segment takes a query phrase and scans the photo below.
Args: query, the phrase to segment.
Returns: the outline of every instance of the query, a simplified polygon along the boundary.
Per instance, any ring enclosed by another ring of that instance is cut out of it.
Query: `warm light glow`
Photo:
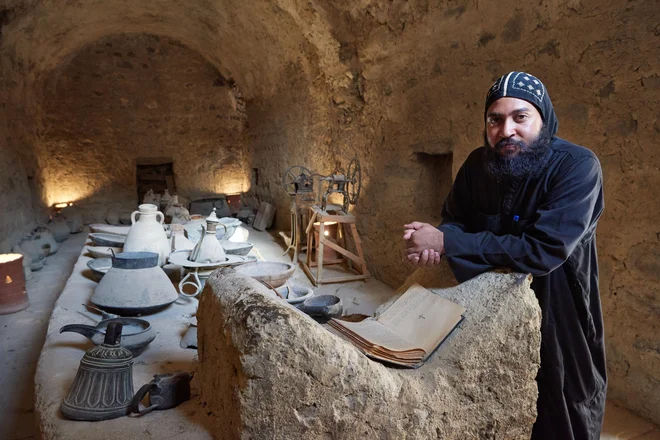
[[[9,262],[14,261],[22,257],[22,255],[20,254],[12,253],[10,254],[0,254],[0,263],[5,263]]]
[[[324,231],[324,236],[328,236],[329,235],[329,231],[327,230]]]
[[[72,205],[72,203],[58,203],[54,205],[55,208],[59,208],[59,209],[67,207]]]
[[[6,284],[9,284],[13,282],[13,281],[10,276],[7,275],[5,281]]]

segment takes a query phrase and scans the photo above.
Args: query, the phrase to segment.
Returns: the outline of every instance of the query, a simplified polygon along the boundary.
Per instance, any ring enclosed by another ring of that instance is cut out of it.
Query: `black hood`
[[[545,87],[541,81],[533,75],[523,72],[514,71],[507,74],[498,79],[489,90],[486,99],[484,114],[484,119],[490,105],[497,100],[504,97],[511,97],[521,99],[531,103],[535,106],[542,116],[544,124],[547,128],[550,137],[554,137],[558,129],[558,121],[552,103]]]

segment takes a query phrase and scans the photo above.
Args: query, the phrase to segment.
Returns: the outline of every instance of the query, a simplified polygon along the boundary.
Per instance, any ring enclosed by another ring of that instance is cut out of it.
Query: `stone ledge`
[[[333,335],[305,315],[274,298],[262,285],[227,268],[215,272],[208,281],[198,312],[201,401],[214,420],[211,430],[220,439],[248,438],[263,439],[323,438],[344,439],[383,438],[487,438],[528,439],[536,416],[537,391],[535,378],[540,362],[540,308],[530,285],[531,277],[519,274],[487,273],[453,288],[434,290],[440,295],[467,307],[466,320],[424,366],[416,370],[393,369],[368,359],[351,345]]]
[[[81,304],[88,302],[97,284],[85,275],[89,273],[86,263],[90,259],[84,255],[84,248],[56,304],[49,322],[47,335],[39,360],[35,377],[35,411],[41,437],[46,440],[65,439],[105,440],[109,438],[125,439],[150,438],[182,438],[193,440],[208,440],[213,437],[205,427],[208,423],[205,410],[198,404],[199,382],[196,377],[191,383],[193,394],[191,400],[173,409],[165,411],[155,411],[143,417],[126,417],[100,422],[85,422],[71,421],[63,418],[59,410],[61,403],[67,395],[85,351],[94,345],[85,338],[75,333],[59,333],[60,326],[71,323],[81,323],[94,324],[96,316],[86,312]],[[156,373],[183,371],[192,371],[197,368],[194,350],[182,349],[179,344],[188,324],[190,316],[196,312],[197,300],[180,299],[171,306],[156,314],[145,316],[157,333],[157,337],[141,355],[134,360],[133,377],[135,392],[143,384],[148,383]]]

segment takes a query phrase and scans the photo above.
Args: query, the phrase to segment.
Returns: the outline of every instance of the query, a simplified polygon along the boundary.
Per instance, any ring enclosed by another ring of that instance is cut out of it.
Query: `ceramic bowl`
[[[98,258],[87,261],[87,265],[92,272],[93,277],[98,283],[112,266],[112,262],[111,258]]]
[[[126,236],[118,235],[103,233],[90,233],[89,236],[96,247],[97,246],[122,247],[124,246],[126,240]]]
[[[224,228],[219,225],[216,230],[217,232],[216,234],[219,240],[221,239],[228,240],[233,236],[236,230],[241,224],[242,222],[238,219],[230,217],[223,217],[219,219],[221,225],[225,226],[227,230],[226,233]]]
[[[252,243],[242,242],[233,242],[226,240],[222,240],[221,244],[226,254],[231,255],[235,255],[246,256],[252,249],[254,245]]]
[[[111,258],[114,252],[115,255],[122,252],[123,248],[119,247],[97,246],[87,246],[87,252],[94,258]]]
[[[314,291],[312,288],[303,286],[295,285],[289,283],[281,286],[275,289],[289,304],[300,304],[313,295]]]
[[[259,281],[266,283],[273,288],[281,287],[293,274],[295,270],[295,266],[290,263],[273,262],[263,261],[256,261],[258,262],[249,263],[238,266],[234,269],[237,273],[249,276]]]
[[[341,316],[343,312],[343,305],[341,300],[338,296],[332,295],[321,295],[316,297],[311,297],[305,300],[302,305],[297,307],[308,315],[318,317],[333,318]]]

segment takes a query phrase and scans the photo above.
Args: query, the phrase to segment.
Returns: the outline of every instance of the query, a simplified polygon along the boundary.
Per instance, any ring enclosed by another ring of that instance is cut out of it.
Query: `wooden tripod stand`
[[[323,211],[316,205],[308,205],[309,221],[305,231],[307,238],[307,250],[305,260],[299,259],[300,265],[315,286],[331,283],[364,280],[371,278],[367,268],[355,222],[355,217],[342,211],[337,211],[333,214]],[[323,266],[339,264],[346,262],[350,270],[357,273],[339,277],[323,278]],[[338,226],[338,234],[336,243],[325,237],[325,223],[337,222]],[[323,254],[326,245],[341,255],[338,259],[324,261]],[[314,224],[319,222],[318,241],[315,236]],[[352,241],[355,253],[348,250],[348,241]],[[317,261],[313,261],[312,255],[315,251]],[[294,255],[299,255],[298,248]]]

